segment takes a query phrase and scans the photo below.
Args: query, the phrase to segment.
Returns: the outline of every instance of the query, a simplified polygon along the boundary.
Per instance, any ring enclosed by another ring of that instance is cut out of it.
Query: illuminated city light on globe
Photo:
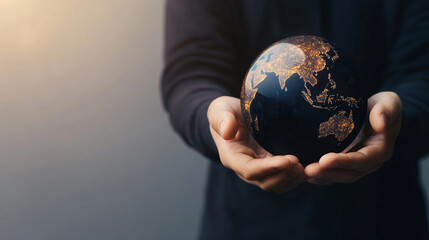
[[[249,131],[258,143],[272,154],[279,155],[291,154],[295,155],[305,164],[318,161],[321,156],[329,152],[340,152],[347,148],[356,137],[364,122],[366,115],[366,100],[360,94],[358,86],[350,68],[340,49],[325,39],[314,36],[298,36],[286,38],[274,44],[261,53],[251,66],[243,82],[241,93],[241,106],[244,119]]]

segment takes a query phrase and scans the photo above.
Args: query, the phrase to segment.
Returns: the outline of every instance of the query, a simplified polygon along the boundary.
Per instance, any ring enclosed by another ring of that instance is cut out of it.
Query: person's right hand
[[[266,191],[273,191],[279,193],[284,192],[293,188],[305,180],[304,169],[296,157],[292,155],[278,156],[274,156],[261,147],[253,138],[244,124],[240,106],[240,99],[232,97],[223,96],[212,101],[208,109],[207,115],[210,125],[210,130],[218,150],[221,162],[224,166],[234,171],[240,178],[246,182],[257,186]]]

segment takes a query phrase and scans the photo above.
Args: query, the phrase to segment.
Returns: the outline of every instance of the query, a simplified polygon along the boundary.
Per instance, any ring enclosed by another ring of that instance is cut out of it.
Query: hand
[[[309,164],[305,169],[305,173],[307,177],[307,181],[311,183],[325,185],[335,183],[348,183],[353,182],[368,174],[377,170],[381,167],[383,163],[389,159],[392,155],[395,141],[400,131],[402,112],[402,103],[398,95],[393,92],[381,92],[374,95],[368,99],[368,118],[365,122],[363,127],[352,145],[357,142],[353,152],[341,153],[329,153],[321,157],[318,163]]]
[[[280,193],[293,188],[305,180],[304,169],[296,157],[292,155],[280,156],[274,156],[261,147],[252,137],[244,124],[240,106],[240,100],[237,98],[223,96],[216,99],[210,104],[207,115],[210,125],[210,130],[217,147],[222,164],[226,167],[234,171],[240,178],[246,182],[257,186],[266,191],[272,191]]]

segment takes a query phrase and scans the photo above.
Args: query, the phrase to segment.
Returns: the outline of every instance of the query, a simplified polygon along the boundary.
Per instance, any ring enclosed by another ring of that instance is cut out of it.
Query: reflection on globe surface
[[[275,155],[294,154],[305,164],[316,161],[325,153],[342,151],[354,140],[364,121],[366,114],[366,100],[361,97],[351,72],[340,50],[331,43],[322,38],[313,36],[298,36],[285,39],[276,43],[264,51],[251,66],[243,83],[241,94],[241,106],[245,122],[251,133],[257,142],[268,151]]]

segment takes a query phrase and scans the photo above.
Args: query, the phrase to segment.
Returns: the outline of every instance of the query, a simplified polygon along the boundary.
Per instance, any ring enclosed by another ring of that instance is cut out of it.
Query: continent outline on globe
[[[249,130],[260,145],[273,154],[285,154],[293,148],[284,147],[286,151],[281,151],[281,147],[270,148],[274,141],[264,139],[276,134],[272,128],[267,132],[260,133],[269,127],[264,127],[267,121],[275,121],[276,116],[271,116],[252,113],[252,104],[255,105],[255,98],[263,99],[264,95],[284,100],[281,105],[277,100],[277,106],[264,105],[273,111],[289,107],[298,111],[293,105],[298,102],[302,105],[306,104],[321,111],[316,111],[320,115],[325,115],[322,111],[330,112],[330,116],[325,116],[324,121],[319,123],[317,129],[317,135],[315,130],[310,134],[316,134],[318,139],[332,137],[336,139],[335,148],[330,146],[321,140],[327,151],[338,151],[347,147],[357,134],[358,128],[362,127],[364,116],[366,112],[366,101],[359,95],[356,82],[342,56],[341,50],[325,39],[318,36],[300,36],[290,37],[275,43],[262,52],[253,63],[246,76],[242,86],[241,97],[241,104],[243,115]],[[299,149],[289,153],[300,153],[304,147],[294,146]],[[288,144],[289,138],[283,137],[284,144]],[[288,118],[294,118],[296,114],[287,114]],[[263,110],[262,105],[253,107]],[[278,131],[282,134],[289,134],[284,131]],[[270,82],[271,86],[266,84],[266,80]],[[274,94],[272,88],[276,89]],[[282,145],[277,142],[273,144]],[[306,141],[297,141],[301,143]]]

